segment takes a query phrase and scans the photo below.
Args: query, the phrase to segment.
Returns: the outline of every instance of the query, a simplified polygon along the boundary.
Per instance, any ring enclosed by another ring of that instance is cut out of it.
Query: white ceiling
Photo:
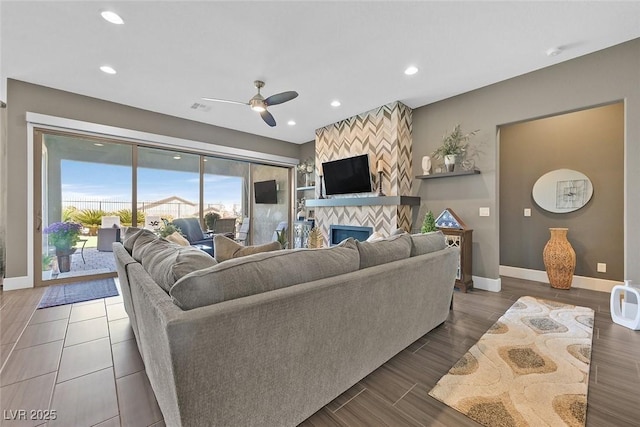
[[[369,2],[282,2],[98,1],[76,2],[0,1],[2,99],[6,100],[6,77],[21,80],[162,113],[296,143],[313,140],[315,129],[396,100],[414,108],[640,37],[640,2],[589,2],[573,1],[543,2],[407,2],[403,1]],[[248,101],[254,94],[253,80],[265,80],[264,96],[295,89],[300,97],[287,103],[269,108],[279,125],[272,129],[246,106],[201,101],[202,96]],[[125,25],[116,26],[101,19],[100,11],[113,10],[124,19]],[[405,76],[402,71],[411,63],[421,69],[415,76]],[[564,52],[554,57],[545,56],[547,48],[561,46]],[[108,76],[97,69],[107,63],[119,72]],[[210,112],[190,109],[194,101],[210,106]],[[328,104],[338,98],[343,105],[335,109]],[[291,118],[297,122],[296,126],[286,125]]]

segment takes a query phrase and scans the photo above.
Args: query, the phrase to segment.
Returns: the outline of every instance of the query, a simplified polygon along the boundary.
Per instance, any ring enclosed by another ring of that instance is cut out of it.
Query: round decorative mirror
[[[569,169],[557,169],[541,176],[536,182],[533,187],[532,194],[534,200],[538,206],[547,211],[555,213],[567,213],[575,211],[583,207],[591,198],[593,194],[593,187],[591,182],[588,177],[580,172]]]

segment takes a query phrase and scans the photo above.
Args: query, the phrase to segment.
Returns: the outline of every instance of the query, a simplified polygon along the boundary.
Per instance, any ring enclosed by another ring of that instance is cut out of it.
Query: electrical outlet
[[[524,208],[524,216],[526,217],[530,217],[531,215],[531,209],[529,208]]]
[[[479,216],[484,217],[489,217],[490,215],[490,208],[488,207],[480,207],[479,210]]]
[[[597,272],[604,273],[606,273],[606,263],[597,263]]]

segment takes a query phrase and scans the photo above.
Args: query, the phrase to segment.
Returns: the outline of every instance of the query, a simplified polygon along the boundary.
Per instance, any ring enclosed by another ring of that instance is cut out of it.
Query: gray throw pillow
[[[158,237],[154,233],[149,230],[144,229],[137,233],[131,237],[132,243],[128,242],[126,243],[132,246],[131,255],[137,262],[141,262],[143,252],[148,244],[158,239]]]
[[[159,238],[147,244],[142,254],[141,264],[155,282],[168,293],[175,282],[184,276],[194,271],[210,267],[218,263],[208,254],[193,247],[184,247],[169,241],[162,238]]]
[[[335,246],[328,248],[283,250],[256,254],[226,261],[209,268],[190,273],[177,281],[170,291],[173,302],[183,310],[187,310],[290,286],[357,271],[359,267],[359,257],[354,240],[350,238]]]
[[[122,238],[123,245],[127,251],[131,254],[133,249],[133,244],[138,236],[142,229],[135,227],[128,227],[125,231],[123,236],[121,236]]]
[[[360,261],[359,268],[361,269],[370,267],[395,261],[402,259],[409,258],[411,251],[411,237],[407,234],[401,234],[399,235],[394,235],[382,240],[369,242],[356,242],[357,247],[360,255]]]
[[[276,241],[267,243],[262,245],[248,246],[244,246],[231,239],[219,234],[214,236],[213,242],[214,244],[214,255],[217,261],[220,262],[257,253],[273,251],[282,249],[281,244]]]
[[[447,247],[444,234],[440,230],[427,233],[415,234],[411,235],[412,246],[411,251],[411,257],[421,255],[441,250]]]

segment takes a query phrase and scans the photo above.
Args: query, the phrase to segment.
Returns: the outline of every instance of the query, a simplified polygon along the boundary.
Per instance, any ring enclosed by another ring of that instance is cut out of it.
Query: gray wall
[[[19,277],[27,275],[27,228],[32,225],[27,223],[26,211],[27,207],[27,133],[26,112],[33,112],[164,135],[284,156],[298,158],[299,147],[294,144],[183,119],[71,93],[10,79],[7,83],[8,127],[8,144],[7,151],[8,165],[7,228],[6,239],[8,243],[6,277]]]
[[[413,193],[422,198],[421,217],[428,208],[437,213],[448,207],[452,208],[474,231],[473,275],[495,279],[499,278],[499,218],[498,147],[497,130],[500,125],[576,110],[621,100],[625,100],[625,158],[624,162],[625,196],[625,277],[640,282],[640,265],[637,261],[637,255],[640,251],[640,228],[630,226],[640,215],[640,169],[637,164],[640,155],[640,38],[626,43],[439,102],[416,109],[413,113],[413,171],[420,171],[421,156],[430,154],[439,144],[443,133],[460,122],[465,130],[482,129],[473,142],[482,144],[483,152],[476,163],[482,175],[414,181]],[[491,217],[478,217],[478,207],[490,207]]]
[[[549,227],[569,227],[568,238],[576,253],[576,275],[620,281],[624,278],[623,214],[624,210],[624,103],[618,103],[602,107],[500,127],[500,264],[527,269],[544,270],[542,251],[549,238]],[[594,193],[589,203],[577,211],[562,214],[548,212],[539,207],[532,199],[532,188],[538,178],[550,170],[568,168],[584,173],[592,182]],[[597,262],[607,263],[607,273],[597,273]],[[532,217],[524,217],[523,208],[532,208]]]

